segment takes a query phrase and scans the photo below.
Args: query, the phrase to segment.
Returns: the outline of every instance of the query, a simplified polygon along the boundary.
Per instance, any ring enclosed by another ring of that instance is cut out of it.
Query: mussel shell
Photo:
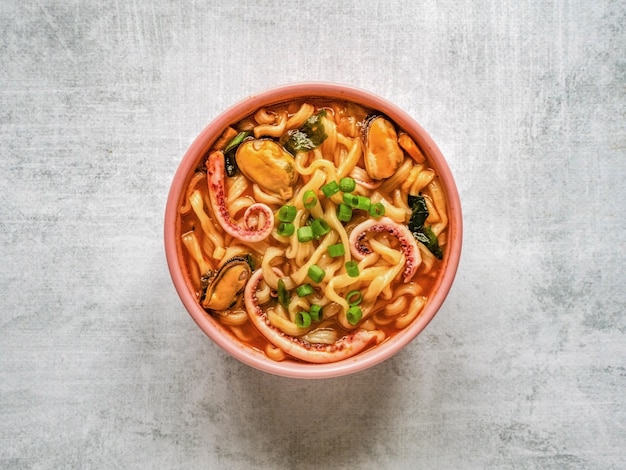
[[[227,310],[235,306],[239,301],[247,283],[251,276],[252,270],[248,261],[246,258],[237,256],[230,259],[226,262],[212,275],[206,277],[206,286],[201,302],[202,306],[207,309],[218,312]]]
[[[250,180],[257,184],[268,193],[278,196],[285,200],[290,199],[293,193],[292,186],[297,178],[294,158],[278,143],[270,139],[252,139],[243,141],[236,151],[236,161],[240,171]]]
[[[365,167],[368,174],[372,179],[380,180],[392,176],[402,163],[404,159],[404,153],[398,144],[398,137],[393,123],[383,115],[371,115],[365,120],[363,128],[364,154]]]

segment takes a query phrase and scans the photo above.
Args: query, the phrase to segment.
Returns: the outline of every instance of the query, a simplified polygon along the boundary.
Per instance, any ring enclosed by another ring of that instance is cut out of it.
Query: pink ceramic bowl
[[[173,180],[167,201],[164,224],[164,235],[166,256],[173,283],[186,309],[203,332],[228,353],[247,365],[275,375],[306,379],[337,377],[357,372],[378,364],[391,357],[412,341],[431,321],[442,305],[452,285],[460,258],[462,242],[462,213],[457,188],[449,168],[437,145],[420,125],[399,107],[371,93],[348,86],[321,82],[291,84],[271,89],[249,97],[229,108],[206,126],[190,146],[183,158]],[[417,319],[403,330],[374,347],[346,360],[325,364],[304,363],[295,360],[273,361],[260,352],[239,342],[216,321],[201,308],[183,265],[182,246],[176,235],[177,213],[182,204],[187,180],[211,146],[227,126],[238,121],[261,107],[303,97],[323,97],[356,102],[384,113],[392,119],[416,141],[436,171],[447,196],[449,216],[448,240],[443,261],[444,265],[430,299]]]

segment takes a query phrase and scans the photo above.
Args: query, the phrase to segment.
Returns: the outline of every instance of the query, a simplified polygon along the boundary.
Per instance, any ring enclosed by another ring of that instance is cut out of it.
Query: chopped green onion
[[[351,220],[352,216],[352,208],[346,204],[340,203],[337,207],[337,217],[340,221],[344,222],[348,222]]]
[[[312,240],[313,240],[314,236],[313,230],[311,226],[310,227],[309,225],[298,228],[297,235],[298,241],[303,242],[308,242]]]
[[[351,207],[356,207],[358,203],[358,197],[359,196],[346,193],[344,193],[343,196],[343,202],[347,205]]]
[[[231,149],[233,149],[243,142],[243,141],[247,136],[251,134],[251,132],[249,131],[244,131],[240,132],[232,139],[230,141],[226,146],[223,151],[224,154],[228,153]]]
[[[379,203],[372,204],[369,208],[369,212],[372,217],[377,218],[382,217],[385,213],[385,207],[382,203],[378,202]]]
[[[305,284],[298,287],[297,287],[296,291],[298,296],[300,297],[304,297],[308,295],[313,293],[314,291],[313,287],[309,284]]]
[[[278,282],[278,286],[277,295],[279,303],[284,307],[287,308],[291,300],[289,293],[286,288],[283,279],[279,279]]]
[[[297,214],[297,210],[295,206],[291,205],[284,205],[279,209],[278,213],[278,217],[279,221],[284,222],[293,222]]]
[[[330,245],[327,250],[330,257],[337,257],[342,256],[346,253],[345,252],[344,244],[340,243],[338,244]]]
[[[340,188],[342,192],[347,193],[354,191],[356,187],[356,184],[354,179],[350,177],[342,177],[339,183]]]
[[[352,325],[356,325],[361,319],[363,314],[361,308],[357,306],[352,306],[348,309],[347,314],[347,318],[348,322]]]
[[[278,226],[277,233],[278,231],[278,235],[285,236],[290,236],[294,233],[295,229],[295,227],[293,223],[285,222],[281,222]]]
[[[365,196],[359,196],[361,195],[357,196],[358,201],[356,206],[354,207],[357,209],[365,210],[369,210],[371,203],[370,198],[369,198]]]
[[[314,191],[312,190],[307,190],[304,194],[302,199],[304,207],[307,209],[310,209],[314,207],[317,203],[317,196],[316,196]]]
[[[359,268],[357,262],[353,261],[349,261],[345,263],[345,265],[347,273],[350,277],[358,277],[359,275]]]
[[[325,275],[326,274],[324,270],[317,265],[315,264],[308,269],[308,277],[312,280],[317,283],[319,283],[324,279]]]
[[[322,307],[319,305],[314,305],[316,304],[312,305],[311,306],[309,312],[308,312],[310,316],[311,320],[316,322],[321,321],[323,317],[322,312]]]
[[[322,308],[320,305],[311,305],[309,312],[309,314],[312,320],[318,322],[322,320],[323,319],[323,315]]]
[[[325,196],[328,198],[340,191],[340,187],[339,185],[336,181],[332,181],[322,186],[321,189]]]
[[[353,208],[363,210],[369,210],[371,203],[370,198],[365,196],[357,195],[347,193],[343,193],[343,202],[347,205]]]
[[[322,219],[316,219],[312,222],[311,227],[313,231],[314,238],[318,239],[322,236],[330,232],[330,227],[326,221]]]
[[[310,326],[311,322],[311,318],[309,313],[305,311],[300,311],[296,313],[295,320],[296,326],[300,328],[306,328]]]
[[[362,293],[358,290],[351,290],[346,296],[346,300],[350,306],[355,306],[360,304],[363,298],[363,297]]]

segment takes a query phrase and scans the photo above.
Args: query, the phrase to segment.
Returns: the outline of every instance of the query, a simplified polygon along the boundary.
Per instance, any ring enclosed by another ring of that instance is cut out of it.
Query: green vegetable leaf
[[[443,253],[438,243],[438,239],[432,230],[430,226],[423,226],[429,214],[429,213],[424,196],[415,196],[409,195],[407,201],[412,211],[412,214],[408,224],[409,229],[417,240],[425,245],[431,253],[439,259],[443,259]]]
[[[292,130],[287,133],[287,138],[281,142],[287,151],[294,155],[300,151],[308,151],[317,147],[323,143],[327,137],[322,120],[326,113],[323,109],[318,113],[308,118],[300,129]]]
[[[417,240],[423,243],[434,256],[438,259],[443,259],[443,253],[438,243],[438,239],[432,230],[430,226],[425,226],[422,232],[413,232],[413,234]]]
[[[242,131],[237,134],[226,146],[223,153],[227,153],[232,150],[237,148],[243,141],[246,137],[247,137],[252,133],[249,131]]]
[[[225,170],[228,176],[231,177],[237,173],[238,169],[235,157],[236,152],[239,145],[252,133],[249,131],[242,131],[237,134],[226,146],[223,152],[225,161]]]
[[[288,308],[289,305],[291,300],[290,294],[287,290],[284,283],[283,279],[279,279],[278,282],[277,296],[279,302],[283,307]]]
[[[422,231],[425,222],[428,217],[429,213],[425,200],[424,196],[416,196],[408,195],[408,204],[412,211],[412,214],[408,224],[408,227],[413,233]]]

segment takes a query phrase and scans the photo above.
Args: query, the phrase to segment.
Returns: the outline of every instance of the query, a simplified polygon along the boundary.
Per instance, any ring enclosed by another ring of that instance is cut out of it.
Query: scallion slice
[[[309,312],[310,317],[312,321],[318,322],[322,320],[323,316],[322,311],[322,307],[319,305],[313,304],[315,305],[311,305]]]
[[[298,241],[303,242],[308,242],[312,240],[313,240],[314,236],[313,230],[311,226],[307,225],[299,228],[298,227],[297,234]]]
[[[318,239],[322,236],[330,232],[330,227],[328,223],[323,219],[316,219],[312,222],[311,227],[313,231],[314,238]]]
[[[313,293],[314,291],[313,287],[309,284],[304,284],[296,288],[296,292],[299,297],[304,297]]]
[[[330,245],[327,250],[328,253],[330,257],[336,257],[343,256],[345,253],[345,249],[343,244],[339,243],[338,244]]]
[[[351,260],[345,263],[346,270],[347,274],[351,277],[358,277],[359,275],[359,268],[357,262]]]
[[[347,205],[351,207],[356,207],[358,203],[358,197],[359,196],[351,194],[345,193],[343,195],[343,202]]]
[[[365,210],[369,210],[370,206],[371,206],[371,202],[369,197],[359,195],[357,198],[358,201],[355,207],[357,209]]]
[[[305,311],[300,311],[296,313],[295,320],[296,326],[300,328],[306,328],[310,326],[311,322],[311,317],[309,313]]]
[[[350,177],[342,177],[339,183],[340,188],[342,192],[347,193],[354,191],[356,187],[356,184],[354,179]]]
[[[352,216],[352,208],[348,205],[341,203],[337,206],[337,217],[340,221],[344,222],[348,222],[351,220]]]
[[[314,191],[312,190],[307,190],[304,194],[302,200],[303,204],[306,209],[310,209],[314,207],[317,203],[317,197]]]
[[[285,236],[290,236],[294,234],[295,228],[294,224],[289,222],[281,222],[278,226],[277,231],[278,235]]]
[[[369,207],[369,213],[372,217],[377,218],[378,218],[382,217],[385,213],[385,206],[380,202],[373,204]]]
[[[356,325],[361,319],[363,315],[361,308],[357,306],[352,306],[348,309],[347,314],[347,318],[348,322],[352,325]]]
[[[321,189],[325,196],[328,198],[340,191],[340,187],[339,185],[336,181],[332,181],[322,186]]]
[[[316,283],[320,283],[324,278],[326,274],[324,270],[314,263],[308,270],[308,277]]]
[[[289,293],[286,288],[283,279],[279,279],[278,282],[277,297],[279,302],[283,307],[288,308],[291,299]]]
[[[351,290],[346,296],[346,300],[350,306],[354,306],[359,305],[362,301],[363,297],[362,293],[358,290]]]
[[[278,213],[278,217],[279,221],[284,222],[293,222],[297,214],[297,210],[295,206],[291,205],[284,205],[279,209]]]

